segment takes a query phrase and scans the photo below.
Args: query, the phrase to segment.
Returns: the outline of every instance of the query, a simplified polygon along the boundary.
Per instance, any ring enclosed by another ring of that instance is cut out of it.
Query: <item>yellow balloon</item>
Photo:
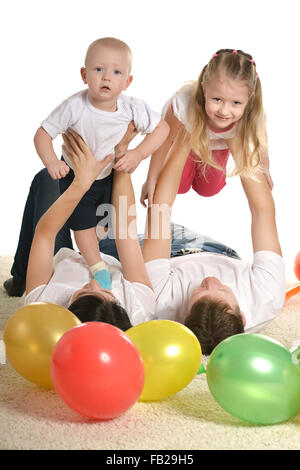
[[[51,377],[50,369],[52,353],[57,342],[66,331],[77,325],[81,324],[80,320],[71,312],[62,306],[50,303],[36,302],[38,303],[29,304],[18,309],[9,319],[5,327],[4,334],[4,340],[7,358],[14,369],[24,378],[42,387],[50,389],[54,388]]]
[[[165,398],[176,393],[189,384],[198,372],[201,362],[201,349],[199,341],[191,330],[179,323],[168,320],[152,320],[154,321],[145,322],[133,327],[125,332],[131,339],[137,347],[142,357],[144,363],[145,375],[144,387],[139,399],[141,401],[153,401]]]

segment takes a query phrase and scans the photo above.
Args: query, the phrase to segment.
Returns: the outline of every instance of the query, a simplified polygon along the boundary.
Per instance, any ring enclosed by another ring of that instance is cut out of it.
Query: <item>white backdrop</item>
[[[34,149],[33,136],[41,121],[64,99],[83,88],[79,72],[87,47],[94,39],[104,36],[115,36],[127,42],[133,51],[133,71],[134,80],[127,93],[145,100],[158,112],[166,100],[186,81],[197,78],[200,71],[218,48],[238,48],[250,53],[254,56],[263,87],[265,108],[268,120],[271,172],[275,185],[273,192],[276,205],[278,230],[289,277],[293,279],[293,264],[295,256],[300,249],[299,196],[300,151],[298,141],[300,120],[299,69],[299,45],[298,0],[277,1],[253,0],[248,3],[237,0],[215,1],[189,0],[127,0],[84,0],[44,0],[10,0],[1,6],[1,136],[1,215],[0,254],[14,254],[17,242],[24,204],[32,178],[42,165]],[[252,257],[249,210],[238,178],[230,178],[220,194],[211,198],[201,198],[192,191],[176,198],[172,220],[220,240],[236,249],[243,258],[250,261]],[[148,160],[140,165],[133,175],[137,200],[148,169]],[[143,231],[146,210],[138,205],[138,228]],[[55,144],[58,155],[61,141],[56,139]]]

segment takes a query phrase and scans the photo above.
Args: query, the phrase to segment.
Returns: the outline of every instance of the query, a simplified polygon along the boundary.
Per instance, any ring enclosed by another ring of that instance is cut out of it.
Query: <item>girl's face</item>
[[[221,76],[212,77],[208,84],[202,83],[202,86],[205,98],[205,110],[208,117],[208,126],[215,131],[225,131],[236,122],[241,119],[249,100],[249,90],[247,85],[243,82],[229,78],[225,74],[219,75]]]

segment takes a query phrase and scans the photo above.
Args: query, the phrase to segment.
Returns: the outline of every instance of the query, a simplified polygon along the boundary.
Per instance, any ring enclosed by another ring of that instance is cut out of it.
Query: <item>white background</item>
[[[96,38],[106,36],[118,37],[128,43],[133,52],[133,71],[134,81],[126,93],[146,100],[154,109],[160,111],[164,103],[184,82],[195,79],[215,51],[221,48],[237,48],[253,54],[264,91],[264,105],[268,119],[271,172],[275,185],[273,193],[277,210],[277,226],[290,280],[296,280],[293,273],[294,258],[300,249],[299,224],[299,182],[300,69],[298,0],[272,1],[265,0],[245,2],[238,0],[216,0],[212,2],[199,0],[127,0],[85,0],[17,1],[11,0],[1,5],[1,158],[0,162],[1,178],[0,192],[1,212],[0,253],[13,255],[16,247],[24,205],[32,178],[42,165],[34,149],[33,136],[40,123],[62,100],[83,88],[79,71],[83,63],[87,46]],[[173,220],[217,239],[236,249],[244,259],[251,261],[250,214],[239,178],[230,178],[222,192],[211,198],[201,198],[192,191],[185,195],[178,196],[174,205]],[[140,165],[133,175],[137,200],[148,169],[148,160]],[[143,232],[146,211],[138,204],[138,229]],[[55,147],[59,156],[61,140],[55,140]]]

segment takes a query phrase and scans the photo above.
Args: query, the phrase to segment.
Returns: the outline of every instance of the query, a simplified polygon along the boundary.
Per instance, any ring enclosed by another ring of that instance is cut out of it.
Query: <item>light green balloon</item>
[[[214,349],[208,361],[206,370],[207,382],[212,395],[222,408],[234,416],[251,423],[260,424],[272,424],[282,422],[300,414],[300,366],[293,361],[292,354],[285,347],[269,338],[256,334],[239,334],[226,339]]]

